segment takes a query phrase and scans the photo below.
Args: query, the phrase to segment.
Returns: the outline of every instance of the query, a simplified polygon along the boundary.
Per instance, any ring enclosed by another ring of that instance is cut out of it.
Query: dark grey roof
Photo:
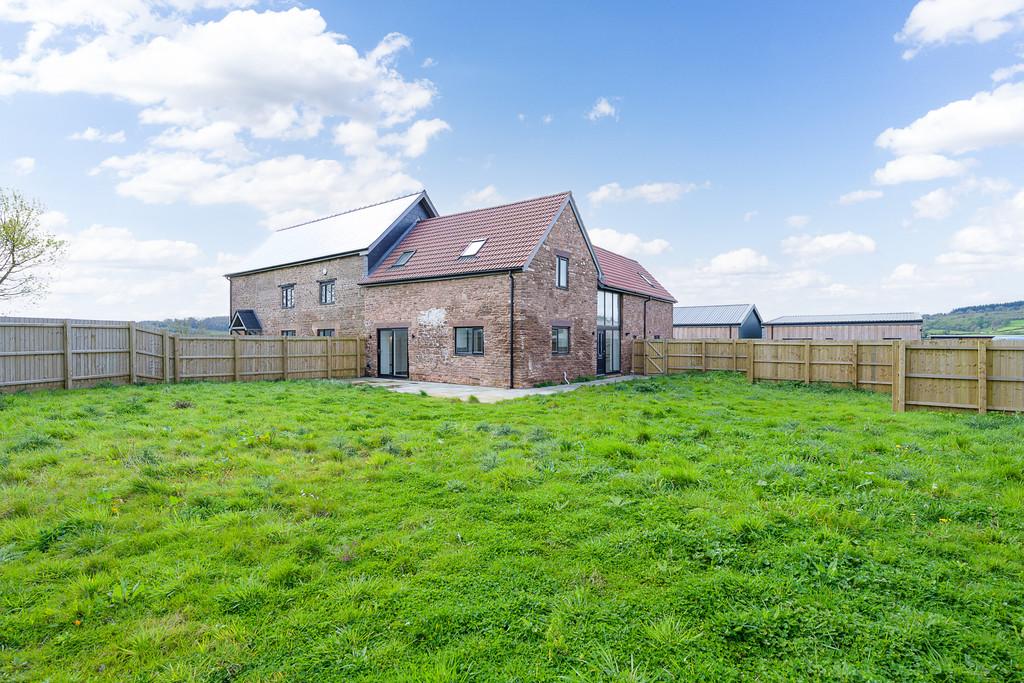
[[[870,323],[922,323],[923,319],[921,314],[910,312],[895,312],[890,313],[841,314],[837,315],[806,315],[782,316],[766,322],[767,325],[796,325]]]
[[[699,326],[740,325],[752,310],[760,323],[761,317],[754,304],[735,304],[729,305],[693,306],[673,307],[673,326]]]
[[[230,328],[237,329],[240,327],[249,332],[262,332],[262,327],[258,317],[253,309],[237,309],[232,318]]]

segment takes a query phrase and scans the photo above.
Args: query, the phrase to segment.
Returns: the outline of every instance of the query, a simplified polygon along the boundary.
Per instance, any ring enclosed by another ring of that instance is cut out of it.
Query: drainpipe
[[[515,331],[514,316],[515,292],[515,283],[513,271],[509,271],[508,275],[510,284],[509,317],[509,389],[514,388],[514,335]]]
[[[648,296],[644,301],[643,310],[643,339],[646,340],[647,336],[647,304],[652,298]]]

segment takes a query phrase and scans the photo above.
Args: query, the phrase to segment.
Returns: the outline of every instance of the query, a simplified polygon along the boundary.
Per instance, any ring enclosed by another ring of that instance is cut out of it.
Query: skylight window
[[[469,243],[469,244],[462,253],[460,257],[471,257],[476,256],[486,241],[486,239],[479,240],[475,240]]]
[[[415,253],[415,250],[403,251],[392,267],[396,268],[406,265]]]
[[[656,286],[644,273],[638,271],[638,275],[650,286],[653,288],[657,287]]]

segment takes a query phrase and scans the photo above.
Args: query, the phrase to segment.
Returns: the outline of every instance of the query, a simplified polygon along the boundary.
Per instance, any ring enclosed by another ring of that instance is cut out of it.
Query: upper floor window
[[[282,308],[294,308],[294,284],[288,284],[286,285],[281,285],[281,302]]]
[[[455,327],[455,353],[458,355],[483,355],[484,351],[484,342],[483,327]]]
[[[333,337],[335,330],[332,328],[322,328],[316,330],[316,336],[321,337]]]
[[[296,335],[296,331],[294,330],[282,330],[281,332],[281,336],[286,337],[295,337]]]
[[[394,268],[405,266],[415,253],[415,250],[409,250],[401,253],[401,254],[392,266]]]
[[[568,257],[558,256],[556,258],[556,287],[564,289],[568,289],[569,268],[569,261]]]
[[[320,304],[331,304],[335,303],[335,285],[336,281],[332,279],[333,280],[320,281],[319,286],[319,300]]]
[[[655,288],[654,282],[643,273],[638,271],[638,275],[643,279],[648,286]]]
[[[552,326],[551,340],[552,340],[551,346],[552,354],[559,355],[564,355],[569,353],[570,349],[570,327]]]

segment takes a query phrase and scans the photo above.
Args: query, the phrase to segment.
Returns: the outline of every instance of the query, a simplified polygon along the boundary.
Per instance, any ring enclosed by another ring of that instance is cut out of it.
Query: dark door
[[[606,374],[606,331],[600,328],[597,332],[597,346],[596,350],[597,356],[597,374],[600,375]]]
[[[408,377],[408,331],[404,328],[390,328],[378,330],[378,375],[382,377],[397,377],[404,378]]]

